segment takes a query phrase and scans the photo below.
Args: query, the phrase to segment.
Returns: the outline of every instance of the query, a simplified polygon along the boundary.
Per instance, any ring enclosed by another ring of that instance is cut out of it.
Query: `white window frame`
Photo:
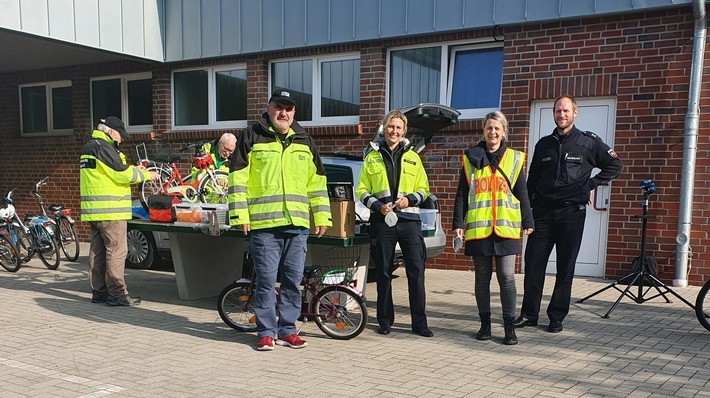
[[[451,106],[452,78],[455,66],[453,60],[455,56],[456,52],[474,49],[497,48],[503,48],[503,42],[493,42],[488,39],[469,41],[456,41],[444,43],[432,43],[409,46],[394,47],[387,50],[386,74],[385,107],[389,112],[390,94],[390,85],[391,67],[390,63],[392,51],[408,50],[422,48],[441,47],[441,76],[439,86],[439,103],[447,106]],[[456,109],[461,113],[459,120],[472,119],[480,119],[490,112],[500,109],[500,99],[498,107],[490,108],[462,109]]]
[[[349,116],[323,117],[320,115],[321,103],[321,91],[322,87],[321,78],[321,67],[324,62],[328,62],[354,60],[361,62],[360,53],[345,53],[336,55],[326,55],[315,57],[308,57],[292,58],[273,60],[269,62],[268,69],[269,93],[272,93],[274,89],[272,85],[273,78],[272,73],[272,64],[277,63],[293,61],[311,60],[313,65],[312,76],[313,86],[312,121],[301,121],[298,117],[298,107],[296,107],[296,119],[301,126],[320,126],[343,125],[357,125],[359,122],[359,115]],[[357,73],[359,80],[360,76],[360,69]]]
[[[71,81],[65,80],[58,81],[35,83],[31,83],[18,85],[19,106],[20,116],[20,137],[33,137],[56,136],[69,135],[73,134],[74,129],[53,129],[53,111],[52,90],[53,88],[72,87]],[[47,131],[35,133],[24,133],[23,118],[22,89],[29,87],[41,87],[42,85],[45,89],[45,95],[47,116]],[[70,116],[73,121],[73,115]]]
[[[241,129],[247,127],[247,120],[225,121],[216,121],[216,81],[215,76],[217,72],[227,71],[240,69],[247,70],[246,63],[237,63],[239,64],[223,65],[208,67],[199,67],[173,70],[171,73],[171,121],[172,129],[176,131],[201,130],[218,128],[231,129]],[[188,72],[193,71],[208,71],[208,124],[202,125],[176,126],[175,121],[174,94],[175,92],[174,83],[174,79],[175,73]]]
[[[131,133],[148,132],[152,131],[154,125],[130,125],[128,118],[128,108],[127,87],[129,81],[152,79],[152,72],[147,72],[145,73],[140,73],[99,77],[90,79],[90,111],[93,119],[93,100],[94,96],[93,91],[93,82],[98,81],[111,80],[120,79],[121,95],[121,115],[113,115],[120,118],[124,122],[127,132]],[[92,126],[96,126],[99,124],[99,120],[92,120]],[[112,115],[104,115],[108,117]]]

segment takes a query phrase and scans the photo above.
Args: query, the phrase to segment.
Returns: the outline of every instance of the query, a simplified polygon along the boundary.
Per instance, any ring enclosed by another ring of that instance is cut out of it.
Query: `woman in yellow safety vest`
[[[483,139],[475,146],[466,150],[463,156],[463,165],[454,204],[453,228],[457,238],[465,240],[465,254],[473,258],[475,277],[474,288],[481,326],[476,336],[477,340],[489,340],[491,335],[490,285],[494,257],[502,304],[505,335],[503,343],[507,345],[517,344],[513,323],[516,305],[516,290],[514,277],[516,255],[521,252],[521,233],[527,235],[533,232],[534,224],[523,169],[526,154],[506,147],[505,141],[509,124],[504,114],[498,111],[487,114],[483,121]]]

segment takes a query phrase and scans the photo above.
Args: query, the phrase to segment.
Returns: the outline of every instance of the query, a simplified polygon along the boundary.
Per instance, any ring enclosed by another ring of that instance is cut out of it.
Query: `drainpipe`
[[[683,155],[681,174],[680,204],[678,228],[676,238],[676,257],[674,286],[687,287],[688,283],[689,243],[691,224],[697,145],[699,122],[699,104],[703,72],[703,65],[706,36],[706,27],[707,19],[704,0],[693,0],[694,30],[693,47],[687,113],[685,119]]]

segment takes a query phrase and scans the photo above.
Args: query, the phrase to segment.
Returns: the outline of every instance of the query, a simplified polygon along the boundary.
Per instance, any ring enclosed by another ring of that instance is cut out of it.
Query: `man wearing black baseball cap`
[[[109,116],[104,119],[101,119],[101,122],[97,128],[105,132],[110,135],[110,132],[104,130],[106,129],[101,129],[102,124],[112,130],[116,131],[118,134],[118,139],[113,140],[118,144],[123,140],[130,138],[121,119],[115,116]]]
[[[80,161],[81,220],[90,224],[91,243],[89,257],[89,277],[93,303],[104,303],[114,306],[137,306],[141,301],[137,298],[131,298],[128,294],[124,276],[125,261],[127,254],[127,220],[132,219],[131,184],[137,184],[148,179],[157,180],[158,176],[156,172],[128,164],[125,155],[118,150],[117,145],[128,136],[123,123],[118,117],[110,116],[101,120],[82,150]]]
[[[325,171],[312,137],[295,121],[296,103],[290,90],[281,89],[275,91],[269,100],[268,109],[256,124],[246,128],[240,135],[230,164],[228,204],[230,225],[240,227],[245,235],[250,234],[249,245],[257,277],[254,306],[258,335],[257,351],[272,351],[275,344],[302,349],[308,344],[298,336],[295,324],[301,309],[300,287],[306,256],[306,249],[310,225],[309,211],[312,211],[317,236],[321,237],[332,224],[329,198],[327,194]],[[277,320],[274,290],[278,274],[280,277]]]

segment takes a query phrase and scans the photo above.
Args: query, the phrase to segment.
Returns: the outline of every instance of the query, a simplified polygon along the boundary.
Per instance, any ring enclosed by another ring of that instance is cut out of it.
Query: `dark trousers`
[[[537,320],[540,308],[545,277],[545,271],[549,258],[554,246],[557,254],[556,263],[557,271],[554,289],[550,301],[547,312],[550,322],[562,322],[568,313],[571,299],[571,291],[576,261],[581,245],[586,214],[586,207],[582,205],[571,205],[556,208],[536,206],[533,210],[535,225],[535,230],[528,238],[525,253],[524,295],[521,314],[532,320]]]
[[[394,255],[396,244],[399,242],[405,264],[408,283],[409,300],[412,323],[412,330],[418,331],[428,327],[425,312],[426,295],[424,285],[424,263],[426,255],[425,246],[421,232],[420,222],[410,221],[400,221],[394,227],[390,227],[383,223],[371,223],[371,255],[375,265],[377,288],[377,319],[380,326],[388,329],[394,322],[394,309],[392,295],[392,279]]]

